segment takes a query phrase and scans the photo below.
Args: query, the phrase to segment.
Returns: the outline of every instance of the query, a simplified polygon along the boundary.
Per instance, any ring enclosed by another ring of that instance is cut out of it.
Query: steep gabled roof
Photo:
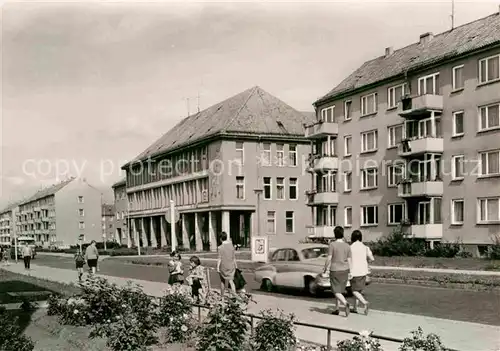
[[[245,134],[304,137],[303,124],[311,122],[310,117],[303,114],[282,101],[256,86],[210,107],[198,113],[185,118],[139,155],[132,162],[146,159],[150,157],[168,152],[215,135],[241,135]]]
[[[383,56],[366,62],[327,94],[316,101],[315,105],[372,84],[386,80],[411,71],[421,69],[427,66],[465,54],[498,44],[500,44],[500,12],[463,25],[435,36],[428,42],[416,43],[395,51],[387,57]]]
[[[22,201],[19,205],[21,205],[41,199],[45,197],[50,196],[55,194],[62,189],[67,185],[72,182],[75,178],[73,177],[67,180],[38,191],[32,196]]]
[[[6,207],[0,210],[0,214],[3,214],[11,211],[20,204],[20,201],[18,201],[7,205]]]

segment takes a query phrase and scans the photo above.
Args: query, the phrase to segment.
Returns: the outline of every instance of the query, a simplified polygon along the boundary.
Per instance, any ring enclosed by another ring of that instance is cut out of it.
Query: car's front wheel
[[[305,279],[305,288],[308,294],[312,296],[316,296],[320,295],[321,291],[321,290],[316,282],[313,278],[310,277]]]
[[[267,292],[272,292],[274,290],[274,286],[271,281],[270,279],[265,279],[262,281],[261,288],[261,289]]]

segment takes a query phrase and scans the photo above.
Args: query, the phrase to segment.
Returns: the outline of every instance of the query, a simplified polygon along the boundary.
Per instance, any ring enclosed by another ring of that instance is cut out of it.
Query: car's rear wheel
[[[312,296],[316,296],[319,295],[320,291],[320,290],[315,280],[311,277],[306,277],[305,280],[305,288],[307,293]]]
[[[274,286],[271,281],[270,279],[265,279],[262,281],[261,288],[261,289],[268,292],[272,292],[274,290]]]

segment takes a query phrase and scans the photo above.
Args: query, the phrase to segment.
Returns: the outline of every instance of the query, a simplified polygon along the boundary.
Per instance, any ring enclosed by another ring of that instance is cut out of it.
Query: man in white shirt
[[[369,272],[368,261],[373,262],[374,258],[370,248],[362,243],[362,233],[358,230],[353,230],[351,237],[351,245],[350,266],[351,286],[355,300],[355,311],[357,311],[358,303],[359,302],[365,306],[365,315],[368,315],[369,303],[364,297],[362,293],[366,285],[366,277]]]
[[[32,256],[32,250],[30,246],[26,244],[26,245],[23,246],[22,250],[22,254],[25,267],[26,270],[30,270],[30,264]]]

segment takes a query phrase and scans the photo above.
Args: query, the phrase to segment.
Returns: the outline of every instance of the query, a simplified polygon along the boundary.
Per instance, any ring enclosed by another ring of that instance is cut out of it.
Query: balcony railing
[[[428,136],[420,138],[416,137],[405,139],[402,141],[398,148],[398,155],[401,157],[405,157],[428,153],[435,153],[442,154],[444,150],[444,139],[440,136],[436,135],[435,137]]]
[[[410,232],[412,237],[416,238],[425,239],[442,239],[443,235],[443,224],[433,223],[434,224],[427,223],[425,224],[412,224],[410,228]]]
[[[334,171],[338,170],[338,156],[335,154],[318,154],[314,155],[310,154],[308,159],[309,165],[308,170],[309,172],[330,171]]]
[[[398,112],[400,116],[407,117],[417,117],[423,115],[428,115],[430,111],[443,112],[443,96],[441,95],[426,94],[422,95],[410,97],[406,97],[402,99],[398,106]]]
[[[428,197],[433,196],[443,196],[444,190],[444,185],[442,180],[438,177],[418,176],[413,176],[415,177],[404,179],[398,186],[398,197],[417,197],[424,196]]]
[[[306,193],[307,197],[307,205],[309,206],[322,205],[333,205],[338,204],[339,200],[339,193],[335,192],[327,191],[321,192],[323,191],[311,191]]]
[[[338,124],[333,122],[319,121],[313,124],[305,126],[305,137],[312,139],[321,138],[329,136],[336,136],[338,133]]]

